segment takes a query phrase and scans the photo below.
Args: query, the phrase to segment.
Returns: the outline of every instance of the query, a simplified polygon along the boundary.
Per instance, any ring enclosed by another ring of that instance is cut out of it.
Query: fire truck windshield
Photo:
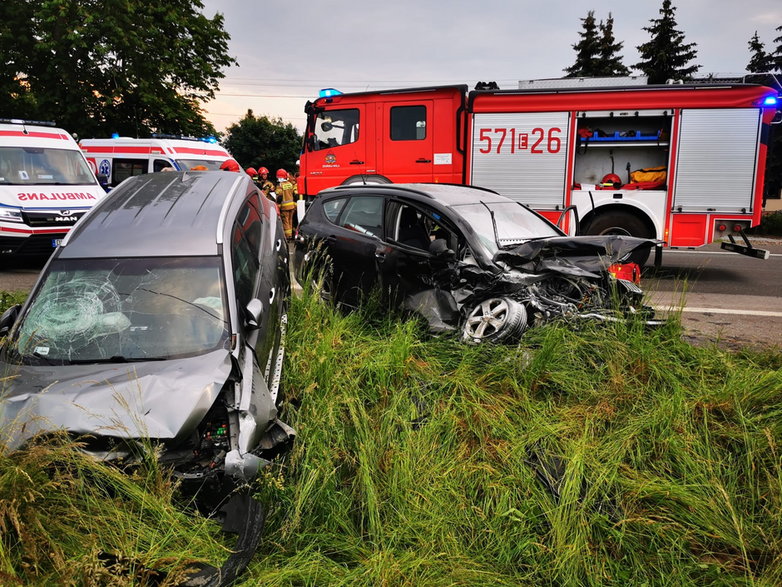
[[[359,123],[359,109],[343,109],[339,110],[318,111],[310,123],[311,134],[309,140],[310,150],[314,151],[336,147],[352,143],[358,141]]]
[[[21,147],[0,147],[0,184],[9,185],[75,185],[94,184],[96,180],[79,151],[64,149]]]
[[[454,206],[458,213],[469,223],[484,246],[493,255],[501,248],[515,245],[533,239],[560,236],[565,235],[558,228],[543,217],[515,202],[501,203],[480,203]]]

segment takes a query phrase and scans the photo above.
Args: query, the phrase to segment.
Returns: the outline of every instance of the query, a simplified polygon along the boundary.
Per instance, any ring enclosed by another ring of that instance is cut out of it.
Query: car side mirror
[[[246,305],[246,314],[245,327],[251,330],[256,330],[260,328],[260,321],[263,311],[263,304],[258,298],[254,298]]]
[[[99,184],[104,190],[104,191],[108,191],[109,185],[109,180],[108,175],[101,173],[97,173],[96,178]]]
[[[0,317],[0,337],[5,337],[10,331],[17,319],[22,305],[17,304],[7,309]]]
[[[321,124],[321,127],[322,131],[327,132],[331,131],[333,129],[333,125],[331,122],[325,121]]]
[[[437,258],[449,261],[456,258],[455,252],[449,248],[445,239],[436,239],[429,245],[429,252]]]

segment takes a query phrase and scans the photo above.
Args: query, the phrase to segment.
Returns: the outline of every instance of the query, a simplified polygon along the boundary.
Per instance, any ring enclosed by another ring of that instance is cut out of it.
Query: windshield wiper
[[[166,357],[127,357],[120,355],[115,355],[108,358],[80,359],[73,359],[67,362],[72,365],[89,364],[100,364],[123,363],[157,361],[167,360]]]

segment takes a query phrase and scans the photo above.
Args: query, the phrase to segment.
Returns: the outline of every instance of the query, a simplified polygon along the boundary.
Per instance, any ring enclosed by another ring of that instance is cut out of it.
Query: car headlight
[[[0,207],[0,221],[11,222],[23,222],[22,213],[20,208],[14,208]]]

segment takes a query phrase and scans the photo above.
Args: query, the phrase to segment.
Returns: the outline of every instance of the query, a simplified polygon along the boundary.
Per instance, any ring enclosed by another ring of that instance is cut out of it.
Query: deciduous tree
[[[684,34],[676,28],[675,9],[671,4],[671,0],[663,0],[659,18],[650,20],[651,25],[642,29],[652,35],[649,41],[638,46],[641,59],[634,67],[648,76],[650,84],[663,83],[670,79],[685,80],[689,78],[700,69],[700,65],[689,65],[697,56],[696,43],[684,43]]]
[[[248,110],[246,115],[238,122],[228,127],[224,145],[244,168],[250,166],[256,168],[263,166],[269,169],[272,181],[277,169],[283,168],[290,172],[295,170],[302,143],[302,137],[292,124],[283,122],[280,118],[270,118],[264,115],[256,117],[252,110]]]
[[[196,135],[214,131],[202,114],[200,103],[213,97],[224,68],[236,62],[228,53],[229,35],[223,30],[223,17],[219,13],[210,19],[203,14],[201,0],[168,0],[164,2],[147,2],[143,0],[3,0],[0,14],[10,17],[13,26],[0,21],[0,48],[11,57],[0,72],[0,85],[12,91],[0,93],[0,110],[8,115],[52,120],[81,136],[104,136],[112,132],[133,136],[147,136],[153,132]]]

